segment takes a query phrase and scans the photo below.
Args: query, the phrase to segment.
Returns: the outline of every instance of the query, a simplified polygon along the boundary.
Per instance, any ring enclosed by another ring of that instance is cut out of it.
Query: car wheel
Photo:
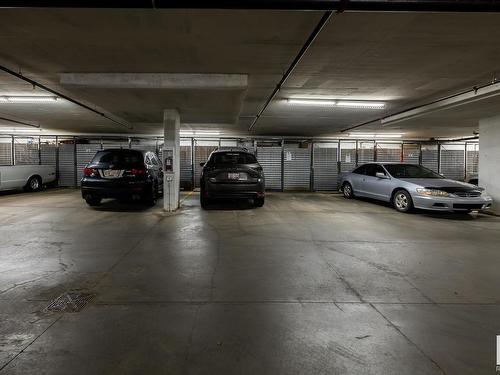
[[[26,187],[27,190],[30,191],[38,191],[41,189],[42,185],[41,179],[37,176],[32,176],[28,181]]]
[[[146,205],[151,207],[156,205],[157,201],[157,185],[154,183],[153,182],[151,192],[143,197],[143,201]]]
[[[95,197],[91,195],[87,195],[85,198],[86,203],[90,206],[96,206],[100,205],[101,201],[101,198]]]
[[[262,207],[264,205],[265,199],[264,197],[259,197],[261,198],[254,198],[253,202],[255,207]]]
[[[209,198],[206,197],[205,194],[204,190],[201,190],[200,193],[200,204],[203,209],[206,209],[209,203]]]
[[[343,184],[342,189],[343,194],[344,198],[348,199],[352,199],[354,196],[352,185],[349,183],[347,182]]]
[[[392,202],[395,209],[400,212],[410,212],[413,208],[413,202],[410,194],[405,190],[400,190],[396,191],[393,197],[393,202]]]

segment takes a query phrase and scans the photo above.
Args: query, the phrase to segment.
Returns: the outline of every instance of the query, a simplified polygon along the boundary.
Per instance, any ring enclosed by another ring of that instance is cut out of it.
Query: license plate
[[[108,178],[116,178],[120,177],[121,173],[121,170],[107,169],[108,170],[103,170],[103,177]]]
[[[246,173],[228,173],[228,179],[232,180],[236,180],[245,181],[249,178],[248,177]]]

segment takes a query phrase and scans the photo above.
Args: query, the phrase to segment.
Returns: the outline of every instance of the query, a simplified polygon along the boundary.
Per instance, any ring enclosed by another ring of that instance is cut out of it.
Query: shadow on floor
[[[419,209],[415,209],[408,214],[410,215],[415,215],[424,216],[432,218],[449,220],[460,221],[467,221],[474,220],[483,219],[488,217],[488,215],[475,211],[469,213],[463,212],[447,212],[431,211]],[[394,209],[391,203],[368,198],[361,197],[357,197],[356,199],[367,203],[389,208],[393,210],[395,214],[399,214]]]
[[[237,199],[232,199],[230,200],[211,200],[205,209],[208,210],[241,210],[256,209],[253,204],[253,200]]]
[[[89,206],[85,204],[88,208],[98,211],[117,212],[142,212],[162,206],[161,201],[158,201],[155,206],[150,206],[146,205],[139,201],[125,200],[107,199],[103,199],[99,206]]]

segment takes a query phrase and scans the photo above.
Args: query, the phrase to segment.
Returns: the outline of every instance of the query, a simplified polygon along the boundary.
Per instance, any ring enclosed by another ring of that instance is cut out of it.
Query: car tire
[[[26,185],[26,190],[29,191],[33,192],[41,190],[42,186],[42,182],[39,176],[33,176],[31,177],[30,177]]]
[[[150,207],[151,207],[155,206],[157,202],[157,198],[158,194],[157,184],[153,183],[152,186],[151,192],[147,194],[143,197],[143,200],[144,204]]]
[[[202,189],[200,192],[200,206],[204,209],[206,209],[210,201],[209,198],[206,197],[204,192]]]
[[[394,193],[392,200],[393,207],[399,212],[407,213],[412,211],[414,207],[413,202],[411,196],[408,191],[401,189]]]
[[[349,199],[350,199],[354,198],[354,194],[352,186],[349,182],[347,182],[342,185],[342,191],[344,198]]]
[[[263,206],[265,202],[265,197],[262,197],[258,198],[254,198],[253,202],[255,207],[263,207]]]
[[[92,196],[93,195],[87,195],[85,198],[86,203],[90,206],[99,206],[101,202],[101,198]]]

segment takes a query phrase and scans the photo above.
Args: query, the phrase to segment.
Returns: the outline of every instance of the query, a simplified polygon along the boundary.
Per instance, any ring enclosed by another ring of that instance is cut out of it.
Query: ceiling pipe
[[[266,101],[264,105],[258,113],[254,118],[247,131],[251,131],[274,98],[281,89],[283,85],[292,73],[316,38],[319,34],[325,25],[329,20],[333,13],[332,11],[326,11],[322,16],[318,23],[312,32],[309,36],[299,52],[294,59],[291,64]]]
[[[495,79],[493,82],[474,87],[463,91],[433,100],[429,102],[402,110],[355,125],[341,130],[341,134],[379,121],[384,125],[403,121],[437,111],[446,109],[455,106],[467,104],[475,101],[489,98],[500,94],[500,83]],[[404,115],[408,113],[408,117]]]
[[[133,127],[127,124],[121,122],[112,118],[106,114],[95,109],[64,94],[50,88],[38,82],[26,77],[21,74],[14,71],[4,66],[0,65],[0,70],[15,77],[24,81],[28,83],[34,87],[38,87],[57,96],[66,100],[74,104],[90,111],[102,117],[128,129],[132,129]]]
[[[2,120],[10,122],[21,125],[37,128],[40,128],[40,125],[37,125],[14,119],[6,117],[5,117],[2,115],[0,115],[0,120]]]
[[[209,1],[205,0],[123,0],[119,1],[113,0],[2,0],[0,8],[123,8],[158,9],[251,9],[274,10],[319,11],[343,11],[346,2],[342,0],[220,0]],[[349,0],[348,11],[378,11],[401,12],[500,12],[500,1],[493,0],[375,0]]]

